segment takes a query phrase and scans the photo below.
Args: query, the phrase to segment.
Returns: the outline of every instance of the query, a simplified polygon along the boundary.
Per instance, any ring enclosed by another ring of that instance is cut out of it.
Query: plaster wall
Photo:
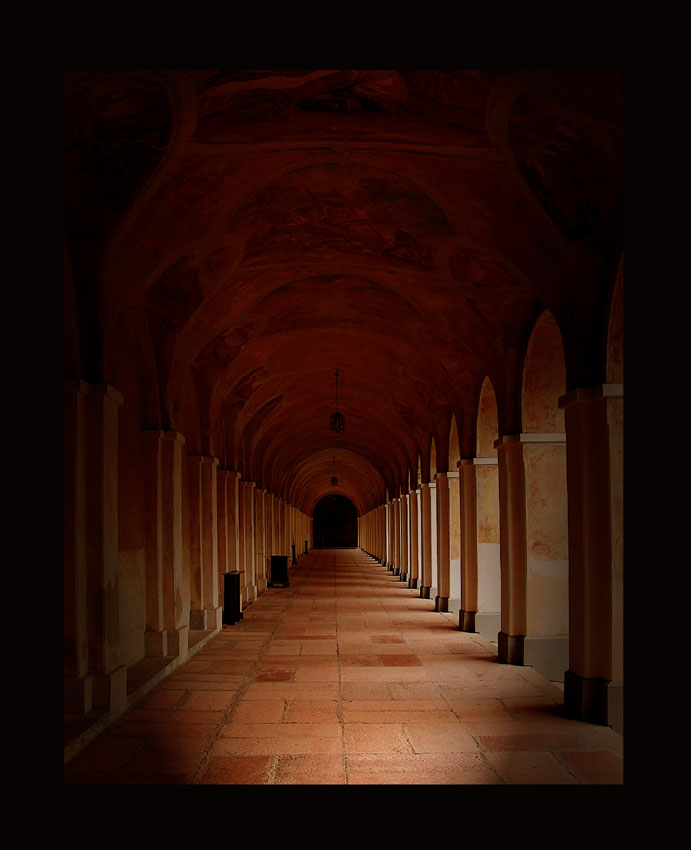
[[[563,433],[565,429],[564,412],[558,406],[558,400],[565,390],[565,369],[561,336],[558,327],[551,314],[546,311],[538,320],[534,329],[528,346],[524,368],[522,402],[522,429],[524,433]]]
[[[418,569],[418,583],[421,584],[423,556],[422,522],[421,490],[419,489],[416,491],[417,495],[417,547]]]
[[[182,472],[182,572],[181,582],[182,622],[187,625],[190,621],[191,599],[191,568],[190,545],[191,536],[190,525],[191,507],[189,489],[189,470],[186,457],[183,453]]]
[[[526,502],[527,515],[526,520],[527,567],[526,600],[528,634],[535,636],[560,635],[568,634],[568,528],[565,444],[537,444],[525,443],[524,447]]]
[[[499,544],[478,542],[477,547],[478,577],[478,612],[496,612],[500,611],[501,587],[500,550]]]
[[[146,602],[145,549],[135,550],[120,550],[119,557],[119,620],[121,663],[126,666],[132,665],[145,656]]]
[[[118,426],[118,593],[118,615],[120,664],[129,665],[141,659],[145,654],[146,606],[146,558],[143,511],[142,476],[143,453],[138,407],[131,399],[137,399],[138,388],[127,386],[128,396],[119,411]]]
[[[434,590],[431,594],[432,598],[436,594],[436,590],[438,586],[438,567],[437,544],[437,496],[436,485],[430,482],[431,540],[431,586]]]
[[[623,663],[624,659],[623,643],[624,639],[624,560],[623,537],[624,523],[623,418],[624,414],[623,397],[614,397],[607,400],[607,420],[609,436],[610,466],[610,499],[612,562],[612,680],[617,681],[624,679]]]
[[[450,599],[460,599],[461,593],[461,551],[460,528],[460,478],[458,473],[449,473],[448,477],[449,481],[449,551],[450,573]]]
[[[499,612],[501,605],[500,527],[499,508],[499,479],[498,464],[478,464],[476,468],[477,532],[478,612]]]

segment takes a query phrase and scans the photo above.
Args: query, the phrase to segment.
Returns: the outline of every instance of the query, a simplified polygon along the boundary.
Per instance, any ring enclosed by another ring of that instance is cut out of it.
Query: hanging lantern
[[[334,474],[331,479],[331,484],[332,486],[336,486],[338,484],[338,480],[335,473],[335,457],[333,458],[334,470]]]
[[[339,373],[337,368],[335,373],[336,383],[336,412],[331,415],[330,420],[330,427],[332,431],[339,433],[345,429],[345,423],[343,415],[338,410],[338,379]]]

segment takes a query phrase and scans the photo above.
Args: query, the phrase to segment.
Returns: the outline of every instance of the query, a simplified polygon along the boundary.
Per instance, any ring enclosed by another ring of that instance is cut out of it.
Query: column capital
[[[623,397],[623,384],[603,384],[599,386],[591,388],[577,388],[567,393],[559,398],[559,408],[563,409],[576,402],[591,400],[597,398],[609,397],[614,398]]]
[[[89,389],[89,386],[87,382],[78,378],[70,378],[64,380],[64,389],[69,391],[87,393]]]
[[[87,393],[95,395],[101,395],[114,401],[116,404],[121,405],[124,403],[124,395],[114,387],[112,385],[105,383],[95,383],[93,384],[87,384]]]
[[[494,447],[497,448],[515,443],[566,443],[566,433],[523,433],[508,435],[504,435],[494,442]]]
[[[215,457],[198,454],[188,454],[187,456],[189,460],[196,460],[200,464],[208,464],[219,465],[219,459]]]
[[[153,437],[160,440],[177,441],[184,445],[185,443],[185,437],[177,431],[154,428],[147,428],[141,430],[142,436],[149,438]]]
[[[462,459],[457,463],[459,469],[468,466],[491,465],[498,465],[498,457],[483,457],[477,458],[468,458]]]

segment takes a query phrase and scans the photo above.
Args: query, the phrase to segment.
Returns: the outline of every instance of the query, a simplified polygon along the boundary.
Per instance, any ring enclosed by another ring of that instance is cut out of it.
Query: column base
[[[550,636],[544,637],[526,636],[524,641],[523,664],[531,666],[544,677],[551,681],[562,682],[569,664],[569,639],[567,634],[563,636]]]
[[[245,587],[243,593],[243,604],[248,605],[257,598],[257,589],[255,585],[249,585]]]
[[[501,631],[498,634],[498,657],[501,662],[518,665],[524,665],[523,654],[525,635],[509,635]]]
[[[426,586],[422,586],[419,588],[420,594],[420,598],[429,599],[430,597],[430,592],[431,588],[429,586],[425,587]]]
[[[145,656],[151,658],[160,658],[170,656],[178,656],[187,657],[188,648],[189,626],[184,626],[177,629],[145,632]]]
[[[210,608],[190,610],[190,630],[220,630],[222,627],[222,607],[208,607]]]
[[[112,720],[121,715],[127,708],[127,667],[121,665],[108,674],[93,675],[93,708],[108,711]]]
[[[597,724],[610,726],[617,732],[623,735],[623,682],[614,682],[597,678],[585,678],[567,669],[564,679],[564,704],[567,715],[576,719]]]
[[[408,587],[411,589],[417,589],[418,577],[412,577],[408,579]]]
[[[448,612],[448,597],[445,597],[437,595],[435,598],[435,605],[434,610],[437,612]]]
[[[72,715],[85,715],[92,711],[93,705],[93,676],[86,676],[78,678],[64,678],[63,691],[64,713]]]
[[[459,630],[466,632],[470,632],[475,633],[476,631],[475,623],[476,611],[466,611],[462,609],[459,612]]]
[[[400,572],[399,577],[400,581],[404,582],[407,581],[407,572]]]

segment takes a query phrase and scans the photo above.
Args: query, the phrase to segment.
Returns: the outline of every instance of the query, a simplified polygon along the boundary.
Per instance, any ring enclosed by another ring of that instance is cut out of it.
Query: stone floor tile
[[[404,724],[413,723],[448,722],[456,724],[460,721],[451,710],[426,710],[418,711],[393,708],[389,710],[366,710],[343,707],[343,718],[345,723],[395,723]]]
[[[256,683],[271,682],[287,682],[295,680],[295,671],[280,670],[278,671],[270,671],[258,673],[257,675],[253,676],[252,681]]]
[[[567,768],[581,783],[590,785],[613,784],[622,784],[624,780],[624,769],[622,757],[609,750],[569,751],[562,751],[558,753],[559,760],[564,763]]]
[[[225,711],[232,705],[235,699],[235,693],[224,691],[211,691],[204,690],[188,692],[183,700],[178,707],[186,711],[191,710],[198,710],[205,711],[212,710]]]
[[[270,588],[247,607],[243,620],[209,638],[187,662],[162,681],[65,767],[66,784],[375,784],[380,785],[623,784],[623,738],[609,728],[579,722],[563,716],[563,693],[528,667],[499,664],[495,649],[476,635],[457,631],[457,617],[432,611],[434,606],[357,550],[313,554],[293,569],[290,589]]]
[[[471,752],[478,749],[478,743],[462,724],[457,721],[456,723],[440,722],[433,722],[422,724],[406,724],[405,732],[414,752],[419,753],[448,753]]]
[[[289,701],[284,720],[287,723],[309,723],[332,722],[339,722],[338,711],[338,700],[320,700],[300,699]]]
[[[186,710],[184,704],[176,709],[170,710],[152,710],[136,709],[128,713],[127,718],[128,723],[167,724],[217,724],[221,722],[224,712],[220,710]]]
[[[237,723],[280,723],[284,718],[286,701],[281,699],[271,700],[252,700],[244,699],[239,702],[232,715],[232,722]]]
[[[537,731],[532,734],[491,735],[477,736],[478,744],[486,751],[549,751],[554,752],[589,749],[598,750],[604,749],[601,742],[592,732],[581,732],[577,730],[569,733],[543,732]]]
[[[413,751],[404,732],[402,724],[355,724],[345,723],[344,728],[344,737],[346,754],[361,753],[409,753]]]
[[[573,774],[550,752],[514,752],[510,753],[486,753],[488,762],[505,782],[514,785],[574,785],[580,783]]]
[[[111,736],[99,738],[77,755],[66,767],[66,774],[93,772],[105,772],[116,771],[122,768],[136,751],[140,750],[145,744],[138,738],[126,738]]]
[[[340,664],[345,667],[379,667],[383,666],[379,656],[375,654],[362,655],[346,654],[341,654],[338,659]]]
[[[308,755],[283,755],[278,757],[274,774],[274,784],[315,784],[344,785],[346,780],[344,761],[342,754],[312,754]]]
[[[193,774],[201,761],[207,742],[188,738],[160,738],[147,740],[142,747],[129,759],[124,768],[126,773],[163,774]]]
[[[259,756],[251,755],[226,755],[224,756],[214,756],[210,758],[196,780],[197,784],[254,784],[258,785],[267,784],[272,768],[273,760],[270,755]]]
[[[379,655],[379,658],[382,665],[390,667],[411,666],[422,666],[421,660],[415,655],[391,654]]]
[[[188,695],[188,691],[180,687],[167,689],[159,688],[147,695],[138,705],[140,709],[153,710],[157,709],[162,710],[173,708]]]
[[[394,696],[392,692],[393,689],[399,685],[382,682],[341,682],[341,695],[344,700],[357,700],[361,699],[366,700],[393,700]]]
[[[295,683],[322,682],[338,682],[339,678],[339,667],[335,664],[330,666],[322,665],[305,666],[298,668],[295,674]]]
[[[277,738],[281,739],[290,738],[297,739],[302,737],[342,739],[341,724],[336,720],[332,722],[319,722],[295,724],[287,723],[256,723],[238,722],[232,721],[220,727],[220,737],[253,738]]]
[[[487,698],[485,699],[449,699],[448,702],[454,712],[464,721],[469,722],[473,720],[488,721],[500,719],[500,720],[509,719],[511,716],[508,709],[503,701],[495,698]]]
[[[481,753],[427,754],[384,755],[367,753],[348,755],[346,759],[348,778],[348,784],[430,784],[434,785],[449,784],[501,784],[501,780]]]
[[[114,725],[111,734],[123,737],[148,738],[166,737],[193,738],[209,738],[216,733],[217,725],[205,723],[192,723],[180,722],[172,723],[150,722],[134,722],[126,720]]]

